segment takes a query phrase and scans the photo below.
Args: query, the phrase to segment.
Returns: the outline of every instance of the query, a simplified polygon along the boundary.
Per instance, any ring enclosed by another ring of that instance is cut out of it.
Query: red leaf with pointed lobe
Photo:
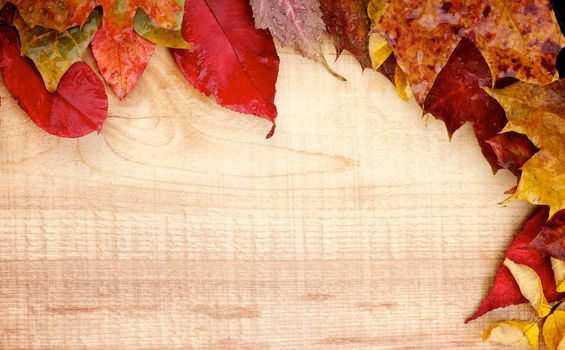
[[[7,26],[0,26],[0,68],[7,88],[14,98],[19,101],[20,106],[30,117],[36,125],[51,134],[63,137],[78,137],[86,135],[94,131],[99,131],[107,115],[108,105],[106,92],[103,84],[89,66],[84,63],[75,63],[63,77],[56,92],[52,93],[47,90],[39,73],[28,59],[20,55],[18,34],[16,30]]]
[[[488,95],[480,86],[492,86],[492,80],[490,68],[480,52],[470,40],[464,38],[460,42],[446,65],[438,76],[424,103],[424,111],[433,115],[437,119],[444,121],[450,136],[466,122],[471,122],[483,154],[490,164],[494,171],[500,168],[497,157],[492,148],[486,141],[494,137],[500,132],[507,122],[504,110],[497,101]]]
[[[491,146],[497,158],[497,162],[499,166],[512,172],[519,177],[520,171],[520,167],[535,154],[538,150],[529,139],[525,135],[512,132],[500,134],[485,142]]]
[[[529,266],[538,274],[542,283],[544,293],[547,300],[551,302],[561,299],[564,295],[557,292],[553,272],[551,265],[550,259],[541,252],[529,248],[530,244],[539,233],[547,221],[549,212],[548,207],[540,207],[527,222],[522,231],[517,234],[505,254],[505,257],[517,263]],[[518,286],[508,268],[501,264],[497,271],[493,288],[474,314],[465,321],[468,322],[478,318],[488,312],[495,309],[528,302],[522,295]]]
[[[250,5],[246,0],[187,0],[185,4],[185,14],[182,27],[183,36],[194,48],[187,50],[172,50],[175,61],[188,81],[196,88],[207,95],[214,95],[219,104],[237,112],[251,114],[264,118],[274,123],[277,113],[274,101],[279,65],[279,60],[272,37],[267,31],[255,28]]]
[[[555,214],[547,223],[540,234],[535,238],[530,247],[537,249],[546,254],[561,260],[565,260],[565,210],[561,210]]]

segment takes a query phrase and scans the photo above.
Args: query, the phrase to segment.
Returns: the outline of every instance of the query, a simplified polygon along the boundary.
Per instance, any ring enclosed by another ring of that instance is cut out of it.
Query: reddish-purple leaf
[[[517,263],[529,266],[538,274],[542,283],[544,294],[548,301],[555,301],[561,299],[564,295],[557,292],[550,259],[540,252],[528,248],[533,239],[537,236],[547,221],[549,212],[547,207],[542,207],[536,211],[526,224],[523,230],[517,234],[505,254],[505,257]],[[518,286],[508,268],[501,264],[497,271],[493,288],[474,314],[465,321],[468,322],[477,318],[492,310],[499,308],[522,303],[527,301],[522,295]]]
[[[483,154],[489,162],[494,172],[499,168],[498,160],[492,148],[486,141],[494,137],[500,132],[507,122],[504,110],[497,101],[488,95],[480,86],[492,86],[491,72],[487,63],[479,51],[469,39],[462,39],[445,66],[438,76],[424,103],[424,111],[433,114],[435,118],[444,121],[450,136],[464,124],[468,122],[473,123],[474,132],[479,142]]]
[[[28,59],[20,55],[18,35],[15,29],[7,26],[0,26],[0,68],[7,88],[14,98],[19,101],[21,107],[39,127],[51,134],[63,137],[80,137],[95,131],[99,131],[107,115],[108,105],[107,97],[103,83],[86,63],[75,63],[63,77],[56,92],[52,93],[47,90],[39,73]]]
[[[565,210],[562,210],[553,215],[552,217],[543,228],[542,232],[535,238],[530,246],[544,253],[561,260],[565,260]]]
[[[499,166],[512,172],[516,175],[520,175],[520,167],[537,152],[537,148],[533,144],[525,135],[512,132],[500,134],[485,142],[491,146],[497,158],[497,162]]]
[[[274,123],[277,115],[277,111],[274,103],[275,89],[278,74],[279,60],[272,37],[267,31],[255,28],[249,3],[244,0],[186,0],[185,15],[182,26],[183,36],[194,48],[187,50],[172,50],[175,61],[188,81],[195,87],[206,95],[214,95],[219,104],[234,111],[256,115]]]

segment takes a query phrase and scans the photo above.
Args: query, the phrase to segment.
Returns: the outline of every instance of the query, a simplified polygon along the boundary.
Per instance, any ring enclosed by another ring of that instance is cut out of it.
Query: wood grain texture
[[[263,139],[271,127],[266,121],[226,111],[185,83],[166,51],[158,50],[142,80],[127,100],[119,102],[111,96],[110,115],[101,133],[78,140],[59,139],[46,135],[32,124],[1,85],[0,94],[0,350],[247,349],[498,349],[480,342],[481,331],[490,321],[531,314],[527,306],[501,310],[466,326],[462,321],[473,312],[489,287],[504,250],[531,210],[527,204],[498,205],[515,180],[505,172],[493,177],[468,126],[449,142],[444,126],[431,118],[423,118],[414,102],[402,103],[389,82],[373,71],[362,72],[351,56],[340,57],[334,68],[348,78],[348,82],[337,81],[320,66],[282,49],[277,102],[280,113],[277,132],[272,140]]]

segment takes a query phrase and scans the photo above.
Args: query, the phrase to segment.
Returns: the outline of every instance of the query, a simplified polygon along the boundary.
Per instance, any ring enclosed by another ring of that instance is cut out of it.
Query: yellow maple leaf
[[[540,317],[545,317],[551,312],[551,306],[547,301],[543,293],[543,289],[540,278],[535,271],[526,265],[518,264],[509,259],[505,259],[504,264],[510,271],[517,283],[522,294],[530,303]]]
[[[561,310],[556,310],[546,318],[543,327],[543,338],[548,350],[560,350],[565,349],[565,343],[563,343],[563,339],[565,335],[565,311]]]
[[[516,191],[508,200],[525,200],[537,205],[548,205],[550,209],[550,216],[565,208],[565,80],[559,80],[551,84],[542,86],[522,82],[518,82],[503,89],[498,90],[486,88],[485,90],[503,106],[509,121],[503,132],[512,131],[526,135],[540,150],[522,166],[522,174]]]
[[[565,292],[565,261],[561,260],[551,257],[552,269],[553,269],[556,285],[556,290],[559,292]]]
[[[500,343],[506,345],[516,345],[529,346],[533,350],[537,348],[539,337],[539,328],[536,322],[522,321],[504,321],[492,325],[483,332],[483,341],[488,341]]]

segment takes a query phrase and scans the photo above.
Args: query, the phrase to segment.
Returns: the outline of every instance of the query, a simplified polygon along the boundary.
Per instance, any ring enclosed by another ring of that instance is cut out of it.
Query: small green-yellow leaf
[[[559,292],[565,292],[565,261],[557,259],[552,257],[551,259],[552,267],[553,270],[556,283],[556,290]]]
[[[548,350],[562,350],[565,348],[565,344],[561,344],[563,339],[565,335],[565,311],[560,310],[556,310],[546,318],[543,327],[543,337]]]
[[[34,63],[43,78],[46,87],[49,91],[53,92],[57,89],[59,82],[63,76],[74,63],[82,61],[83,56],[100,24],[101,18],[99,11],[94,11],[90,16],[88,20],[82,27],[76,26],[69,29],[63,32],[39,26],[30,27],[26,23],[18,14],[14,20],[14,24],[18,30],[20,36],[21,50],[22,54],[30,58]]]
[[[506,345],[520,345],[525,347],[529,347],[533,350],[537,348],[539,337],[539,327],[535,322],[523,321],[505,321],[492,325],[483,332],[483,341],[488,341],[500,343]]]
[[[184,12],[180,11],[177,15],[177,23],[176,27],[172,29],[157,27],[149,15],[140,8],[139,7],[134,18],[134,30],[141,36],[157,45],[177,49],[186,49],[190,48],[190,44],[183,38],[181,31],[182,17]],[[184,9],[184,0],[178,1],[180,7]]]
[[[404,73],[398,64],[395,68],[394,81],[394,85],[395,83],[397,93],[402,100],[406,101],[410,100],[409,99],[407,92],[407,88],[408,84],[407,79]]]
[[[532,306],[537,312],[540,317],[545,317],[551,312],[551,306],[547,301],[543,293],[543,290],[540,278],[535,271],[526,265],[518,264],[508,259],[505,259],[504,264],[510,271],[517,283],[523,296],[529,301]]]

